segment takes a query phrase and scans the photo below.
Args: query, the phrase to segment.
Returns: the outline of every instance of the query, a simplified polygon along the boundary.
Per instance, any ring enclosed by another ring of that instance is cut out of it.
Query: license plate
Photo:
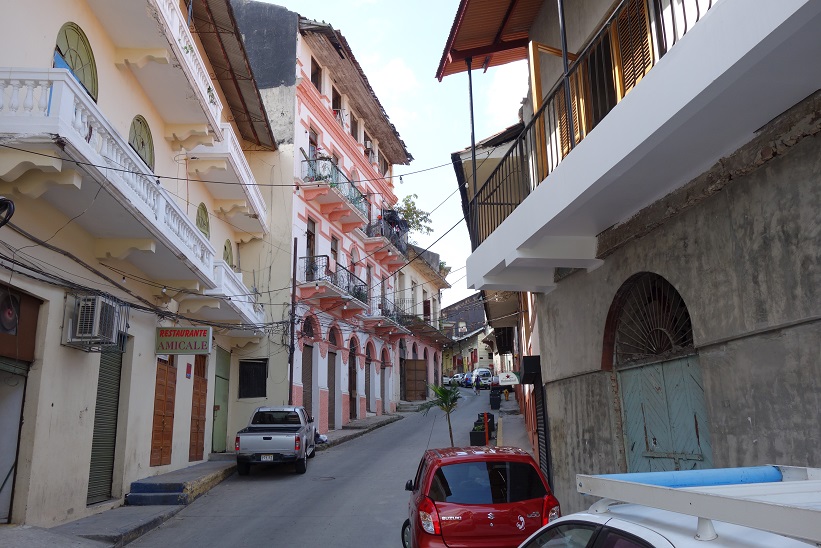
[[[273,455],[271,454],[263,454],[260,456],[260,460],[263,462],[267,462],[265,461],[272,462],[273,462]]]

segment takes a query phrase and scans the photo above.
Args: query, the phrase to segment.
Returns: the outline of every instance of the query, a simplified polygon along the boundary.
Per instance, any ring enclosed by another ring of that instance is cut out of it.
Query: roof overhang
[[[527,59],[530,27],[543,4],[543,0],[461,0],[435,77],[441,81],[444,76],[467,71],[467,58],[472,58],[471,67],[484,69],[520,60]]]
[[[193,25],[214,70],[213,78],[218,81],[225,96],[235,123],[243,139],[269,150],[273,150],[277,148],[260,94],[244,46],[238,26],[229,0],[194,0],[193,5]]]

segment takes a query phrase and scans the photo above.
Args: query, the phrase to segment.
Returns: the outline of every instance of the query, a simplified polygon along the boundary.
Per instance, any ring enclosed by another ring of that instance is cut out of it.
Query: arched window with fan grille
[[[62,26],[57,36],[53,58],[53,67],[67,69],[83,87],[96,103],[98,95],[98,80],[95,59],[89,42],[85,34],[79,26],[71,21]]]
[[[208,238],[210,238],[210,225],[208,209],[204,203],[200,203],[197,210],[196,221],[196,225],[199,230]]]

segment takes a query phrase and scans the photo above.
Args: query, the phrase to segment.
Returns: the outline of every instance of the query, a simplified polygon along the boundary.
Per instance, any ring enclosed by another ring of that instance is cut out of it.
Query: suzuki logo
[[[493,520],[495,516],[494,515],[493,513],[488,513],[488,515],[487,516],[489,520]]]

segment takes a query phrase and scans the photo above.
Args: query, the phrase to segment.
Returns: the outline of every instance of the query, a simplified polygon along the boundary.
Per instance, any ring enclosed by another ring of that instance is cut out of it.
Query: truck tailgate
[[[299,435],[300,427],[276,427],[249,428],[239,433],[238,434],[240,442],[239,453],[293,453],[295,446],[295,437]]]

